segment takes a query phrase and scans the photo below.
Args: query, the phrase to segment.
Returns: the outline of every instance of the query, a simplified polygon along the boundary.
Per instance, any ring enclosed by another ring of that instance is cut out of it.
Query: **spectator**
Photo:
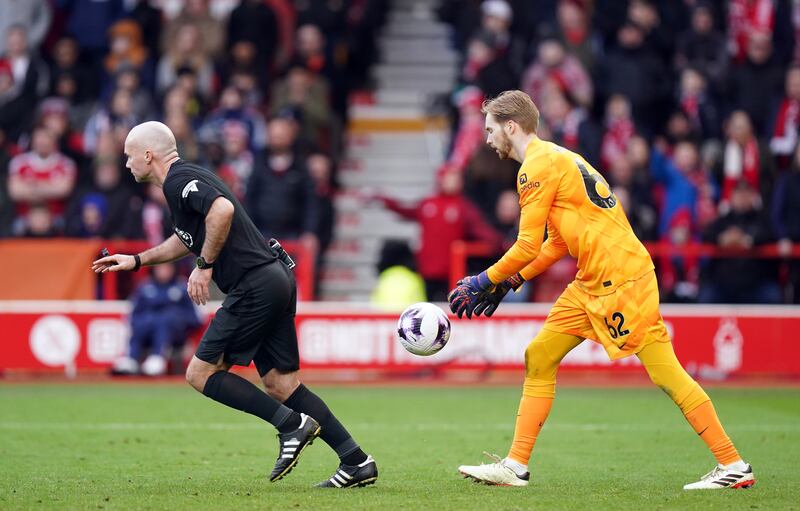
[[[458,125],[454,139],[452,151],[448,159],[448,165],[463,170],[472,159],[476,152],[484,143],[485,136],[484,125],[484,116],[481,110],[484,99],[483,93],[476,86],[466,86],[457,93],[455,101],[458,107]]]
[[[462,69],[460,80],[462,84],[477,86],[487,97],[494,97],[503,91],[516,88],[517,82],[515,75],[506,60],[497,55],[493,35],[486,33],[479,33],[470,39],[468,46],[466,61]]]
[[[768,198],[772,196],[772,186],[775,178],[774,165],[768,147],[757,139],[747,114],[742,111],[734,111],[728,121],[726,129],[727,138],[724,149],[723,172],[721,183],[722,188],[720,210],[725,213],[734,187],[742,180],[748,182],[755,190],[759,191],[762,198]]]
[[[413,255],[406,241],[396,240],[387,240],[382,247],[379,260],[377,265],[378,279],[370,299],[371,304],[383,310],[390,311],[400,311],[411,304],[426,301],[425,284],[421,276],[416,272]]]
[[[773,261],[748,257],[718,258],[708,261],[707,277],[704,281],[699,297],[699,302],[710,303],[781,303],[781,293],[777,281],[776,265]],[[708,228],[703,238],[723,249],[743,251],[773,241],[774,237],[766,218],[759,208],[761,201],[758,191],[746,181],[739,181],[731,192],[730,209]]]
[[[93,166],[93,180],[90,185],[81,187],[72,197],[67,209],[66,218],[66,235],[74,237],[92,237],[133,239],[142,237],[140,222],[142,203],[141,198],[135,195],[132,189],[122,183],[120,162],[116,156],[101,156],[95,159]]]
[[[88,163],[84,153],[82,133],[75,131],[72,126],[69,115],[69,104],[62,98],[52,97],[44,100],[39,104],[37,124],[45,127],[51,131],[58,141],[58,150],[76,164],[77,175],[77,184],[82,184],[89,180]]]
[[[768,34],[764,33],[749,34],[745,61],[731,69],[729,100],[732,109],[740,109],[747,113],[757,134],[765,137],[769,135],[768,119],[775,98],[780,96],[783,79],[783,70],[773,57],[772,43]]]
[[[789,68],[786,74],[784,90],[784,95],[780,100],[773,118],[771,135],[769,146],[777,161],[779,168],[784,169],[791,165],[791,159],[798,142],[798,130],[800,126],[800,68],[796,65]]]
[[[201,321],[196,309],[185,291],[186,285],[184,279],[177,277],[175,264],[164,264],[153,267],[152,275],[132,296],[132,311],[130,317],[131,335],[127,356],[115,361],[112,371],[118,374],[134,374],[138,372],[141,364],[141,372],[148,376],[158,376],[166,374],[168,366],[168,359],[173,351],[181,352],[189,331],[200,326]]]
[[[221,142],[224,125],[229,122],[236,121],[244,124],[247,128],[250,150],[257,151],[263,149],[267,138],[265,124],[263,117],[258,111],[245,105],[240,91],[232,86],[228,86],[221,92],[219,106],[208,115],[197,133],[202,143]]]
[[[464,190],[465,196],[475,205],[479,208],[485,218],[492,218],[495,213],[495,208],[498,196],[504,191],[509,189],[517,192],[514,188],[519,167],[517,163],[511,160],[501,160],[497,158],[497,154],[487,144],[481,144],[465,169]]]
[[[579,105],[585,108],[590,108],[593,100],[593,86],[588,73],[576,57],[568,53],[564,43],[554,36],[550,36],[539,42],[537,54],[538,56],[526,70],[522,80],[522,90],[529,94],[536,103],[543,106],[543,94],[548,82],[554,82],[561,88]]]
[[[121,69],[134,69],[139,75],[142,84],[149,90],[154,90],[155,78],[154,65],[143,42],[141,28],[133,21],[126,18],[113,24],[109,30],[109,41],[110,51],[104,60],[104,69],[106,76],[103,89],[108,92],[113,86],[113,78]]]
[[[46,0],[26,0],[24,1],[6,1],[0,2],[0,56],[7,51],[6,40],[2,39],[13,27],[20,27],[26,35],[32,48],[39,48],[43,42],[48,32],[52,18],[51,4]]]
[[[75,185],[77,170],[73,161],[59,152],[56,137],[48,128],[39,127],[33,130],[30,151],[18,155],[12,159],[9,165],[8,191],[10,199],[16,203],[17,223],[16,231],[18,235],[22,229],[22,223],[31,207],[43,205],[48,211],[56,230],[60,230],[63,225],[63,215],[67,200]]]
[[[30,206],[22,218],[17,219],[22,221],[18,225],[22,230],[17,235],[25,238],[46,239],[55,237],[60,235],[60,232],[55,228],[53,215],[47,205],[35,203]]]
[[[595,55],[600,54],[600,42],[594,34],[588,18],[585,5],[579,0],[563,0],[558,2],[557,13],[559,32],[559,38],[563,43],[568,54],[573,55],[579,60],[584,70],[594,69]]]
[[[275,14],[269,5],[262,0],[242,0],[240,4],[232,11],[228,20],[227,31],[227,40],[229,50],[241,41],[247,41],[253,44],[257,69],[265,70],[269,75],[272,71],[277,49],[277,42],[278,26]]]
[[[426,286],[426,294],[429,301],[445,301],[449,286],[450,246],[453,241],[462,240],[475,240],[488,242],[499,248],[502,238],[483,217],[478,209],[468,200],[462,196],[463,180],[461,171],[444,166],[437,173],[439,188],[435,194],[424,199],[420,203],[410,206],[402,205],[394,199],[380,195],[371,198],[379,201],[387,208],[405,219],[419,222],[421,230],[420,246],[416,254],[417,266]]]
[[[65,235],[80,238],[101,238],[103,228],[108,222],[108,209],[109,205],[106,199],[102,194],[96,193],[90,193],[82,195],[76,205],[76,213],[74,219],[68,219],[67,231]],[[75,223],[70,226],[70,220]]]
[[[156,3],[152,0],[126,0],[125,7],[127,10],[126,17],[132,19],[138,24],[142,31],[143,42],[151,56],[159,54],[159,41],[162,31],[162,13],[159,7],[155,7],[150,3]]]
[[[113,23],[117,21],[124,13],[123,0],[57,0],[57,4],[66,18],[67,34],[75,38],[90,65],[99,67],[101,61],[108,49],[108,42],[107,35]]]
[[[612,190],[621,204],[636,235],[641,241],[652,241],[658,239],[658,217],[652,194],[652,184],[647,173],[638,172],[627,156],[623,154],[615,159],[609,171],[609,180]]]
[[[800,244],[800,144],[795,149],[792,163],[790,169],[781,175],[775,189],[771,210],[772,216],[772,222],[781,254],[785,256],[789,255],[792,249]],[[789,264],[789,279],[791,286],[791,295],[793,303],[800,303],[800,260],[794,259]]]
[[[497,57],[505,60],[515,73],[519,73],[524,66],[526,42],[512,32],[511,28],[514,16],[513,7],[505,0],[484,0],[481,5],[481,22],[480,27],[482,31],[492,36]]]
[[[331,2],[315,0],[307,1],[293,2],[297,18],[296,22],[298,27],[305,25],[312,25],[318,27],[321,32],[328,35],[333,38],[334,43],[338,43],[342,39],[347,26],[347,7],[344,2]]]
[[[127,66],[122,66],[118,70],[114,78],[115,83],[114,90],[122,90],[126,91],[130,94],[132,103],[132,112],[135,118],[140,119],[153,119],[155,116],[155,109],[153,99],[151,92],[142,86],[139,73],[134,68]]]
[[[169,89],[164,97],[164,111],[166,115],[172,108],[183,111],[190,119],[193,129],[199,128],[202,118],[207,114],[208,101],[200,93],[196,74],[193,68],[186,66],[178,68],[175,85]]]
[[[333,239],[333,235],[336,213],[334,205],[333,163],[329,157],[322,153],[313,153],[307,159],[307,167],[314,185],[314,192],[319,211],[318,224],[315,230],[316,237],[319,241],[319,257],[323,257]]]
[[[692,132],[697,136],[693,137],[703,141],[714,138],[718,138],[720,134],[720,120],[718,108],[708,90],[706,79],[699,70],[691,67],[686,67],[681,73],[677,100],[680,107],[690,123]]]
[[[63,95],[58,90],[60,79],[65,75],[73,78],[75,82],[75,91],[70,95],[76,103],[83,102],[95,96],[98,92],[96,70],[80,60],[80,49],[75,38],[64,35],[55,42],[51,55],[52,61],[50,69],[50,94]]]
[[[594,81],[599,98],[604,102],[613,94],[620,93],[628,98],[632,106],[633,116],[637,126],[646,134],[653,134],[657,126],[661,125],[664,119],[659,113],[663,111],[663,106],[668,96],[670,83],[661,59],[644,45],[645,35],[643,29],[631,21],[627,21],[617,32],[617,45],[609,50],[608,54],[597,63],[597,76]]]
[[[676,247],[683,247],[689,244],[706,224],[712,220],[715,212],[712,187],[706,173],[699,165],[699,157],[697,147],[690,141],[681,141],[675,146],[673,158],[666,157],[660,149],[653,149],[651,157],[651,170],[654,180],[663,187],[663,196],[660,210],[659,237],[663,242]],[[699,275],[698,259],[694,256],[676,257],[665,255],[659,259],[660,275],[660,283],[662,291],[669,301],[687,301],[696,297]]]
[[[190,23],[186,23],[177,28],[171,45],[158,62],[156,74],[156,89],[159,94],[163,94],[177,80],[179,71],[183,68],[188,67],[193,71],[197,84],[197,90],[203,98],[209,98],[212,92],[214,77],[214,69],[210,55],[205,52],[202,33],[199,26]]]
[[[320,142],[326,140],[330,137],[333,114],[331,110],[329,85],[325,77],[311,73],[307,68],[295,62],[288,70],[285,77],[276,83],[273,90],[271,105],[271,111],[273,115],[277,115],[283,110],[289,108],[298,113],[302,136],[306,139]],[[324,145],[329,147],[330,143]]]
[[[257,159],[247,187],[247,197],[248,211],[257,227],[266,235],[280,239],[299,239],[312,255],[316,256],[318,248],[318,241],[315,234],[319,221],[319,211],[311,178],[304,161],[292,150],[298,132],[289,120],[282,118],[272,118],[268,125],[268,147],[265,155]]]
[[[218,58],[222,56],[224,51],[226,34],[223,25],[210,14],[208,0],[187,0],[179,14],[167,23],[161,34],[161,53],[168,53],[175,43],[176,35],[184,25],[192,25],[198,28],[202,36],[203,53],[213,58]]]
[[[656,53],[662,59],[667,60],[672,53],[675,34],[671,34],[669,30],[662,21],[659,11],[652,0],[628,0],[627,18],[641,28],[644,34],[644,45]]]
[[[608,100],[605,111],[605,130],[601,138],[599,160],[601,169],[605,171],[611,168],[618,158],[624,157],[632,137],[635,135],[635,127],[631,115],[631,105],[625,96],[618,94],[614,94]]]
[[[194,134],[189,117],[185,112],[179,110],[167,113],[164,122],[171,130],[175,137],[178,151],[183,157],[189,161],[197,161],[200,157],[200,149]],[[246,132],[245,134],[245,144],[247,144]]]
[[[30,124],[30,113],[34,111],[38,100],[46,94],[49,85],[48,70],[44,63],[35,53],[35,49],[30,47],[25,29],[21,26],[15,25],[9,28],[5,36],[6,44],[5,52],[0,57],[0,68],[6,69],[3,80],[5,90],[0,101],[0,129],[4,129],[8,138],[15,139],[27,129]]]
[[[329,44],[324,34],[316,24],[305,24],[298,27],[296,38],[296,53],[293,60],[305,67],[315,74],[324,76],[329,84],[331,92],[331,106],[340,118],[346,118],[348,86],[342,63],[336,61],[333,55],[333,49]]]
[[[515,190],[504,190],[498,196],[493,217],[492,218],[494,226],[502,236],[504,247],[510,247],[516,241],[519,227],[519,197]]]
[[[793,35],[791,15],[789,6],[791,2],[770,0],[729,0],[728,5],[728,46],[733,59],[736,64],[740,64],[746,59],[752,35],[761,34],[767,38],[777,51],[778,61],[782,64],[786,63],[791,59],[793,42]]]
[[[692,67],[703,70],[712,85],[711,90],[718,93],[723,90],[728,61],[728,56],[724,35],[715,28],[713,12],[709,3],[705,2],[697,2],[692,10],[691,17],[691,28],[679,36],[676,44],[675,67],[680,71],[688,67]]]
[[[95,155],[98,151],[103,137],[109,138],[113,143],[112,148],[122,148],[125,138],[132,127],[140,121],[135,115],[133,108],[133,98],[130,91],[122,88],[114,91],[107,105],[99,108],[88,120],[84,131],[84,149],[87,155]]]
[[[240,201],[245,202],[247,193],[247,185],[253,173],[254,165],[254,154],[249,150],[247,129],[241,122],[232,121],[224,125],[223,132],[223,160],[217,169],[217,173],[229,187]]]
[[[581,153],[592,166],[599,166],[600,133],[588,117],[587,112],[579,106],[573,103],[564,91],[554,82],[550,82],[545,89],[542,104],[542,120],[550,132],[550,140],[566,148]]]

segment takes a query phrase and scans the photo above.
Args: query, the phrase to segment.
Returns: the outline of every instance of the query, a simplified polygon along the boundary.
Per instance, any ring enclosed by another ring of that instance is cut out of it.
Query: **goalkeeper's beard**
[[[496,150],[498,157],[502,160],[508,159],[512,148],[512,144],[510,138],[503,132],[501,137],[503,137],[499,140],[499,144],[496,146]]]

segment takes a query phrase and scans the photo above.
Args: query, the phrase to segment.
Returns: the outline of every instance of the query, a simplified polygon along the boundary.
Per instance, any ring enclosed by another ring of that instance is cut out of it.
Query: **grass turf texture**
[[[0,509],[333,509],[544,509],[763,509],[800,509],[797,461],[800,457],[800,400],[797,389],[711,389],[710,393],[731,437],[756,470],[757,486],[747,491],[685,492],[680,488],[712,469],[714,460],[669,399],[656,389],[560,389],[551,414],[537,445],[531,465],[531,484],[526,488],[485,487],[460,478],[457,465],[483,462],[482,450],[504,455],[510,443],[519,395],[519,388],[384,388],[324,387],[316,388],[364,447],[379,462],[380,478],[375,486],[344,491],[315,489],[310,486],[330,476],[339,461],[320,439],[306,451],[294,471],[281,482],[266,481],[278,450],[272,427],[241,412],[230,410],[181,385],[9,385],[0,386]]]

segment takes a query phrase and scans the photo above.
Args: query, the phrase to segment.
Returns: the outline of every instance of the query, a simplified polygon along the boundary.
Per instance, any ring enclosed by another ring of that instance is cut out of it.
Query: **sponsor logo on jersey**
[[[175,226],[174,229],[176,233],[183,243],[190,249],[193,245],[193,239],[190,233],[184,231]]]
[[[519,192],[520,194],[531,189],[538,188],[540,187],[540,182],[538,181],[532,181],[534,182],[529,182],[523,186],[520,187]]]
[[[190,192],[198,192],[198,188],[197,186],[198,180],[195,179],[186,184],[181,192],[182,198],[187,198]]]
[[[526,173],[523,173],[519,175],[519,183],[520,185],[524,185],[527,181],[527,177]]]

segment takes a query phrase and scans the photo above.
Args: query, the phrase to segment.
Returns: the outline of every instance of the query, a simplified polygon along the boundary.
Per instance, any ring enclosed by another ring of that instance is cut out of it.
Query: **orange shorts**
[[[543,326],[547,330],[575,335],[598,342],[603,345],[610,359],[619,359],[636,353],[651,342],[670,342],[670,338],[659,310],[659,293],[655,272],[650,272],[638,279],[629,281],[621,285],[612,293],[602,296],[591,295],[582,289],[573,280],[561,295],[552,308]]]

